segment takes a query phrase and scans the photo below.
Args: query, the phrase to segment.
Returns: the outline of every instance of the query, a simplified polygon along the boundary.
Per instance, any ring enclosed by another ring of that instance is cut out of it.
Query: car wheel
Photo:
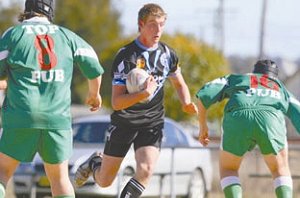
[[[205,181],[204,176],[201,170],[197,169],[198,170],[193,171],[191,175],[190,181],[188,187],[188,193],[187,198],[205,198],[207,194],[206,188],[206,184]]]

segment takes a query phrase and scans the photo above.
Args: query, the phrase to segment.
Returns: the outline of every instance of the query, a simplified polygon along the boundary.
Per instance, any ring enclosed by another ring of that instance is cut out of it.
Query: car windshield
[[[106,131],[109,126],[109,121],[99,121],[95,122],[83,121],[85,122],[81,122],[73,123],[73,132],[74,134],[73,139],[74,143],[91,143],[104,144],[105,142]],[[165,123],[164,132],[164,136],[162,142],[162,147],[186,146],[189,146],[189,141],[187,138],[187,134],[179,128],[176,124],[172,122],[166,121]]]
[[[73,136],[74,143],[104,143],[105,139],[105,132],[109,125],[109,123],[107,122],[85,122],[83,123],[77,123],[73,124],[73,128],[74,138]]]
[[[183,131],[182,131],[173,124],[169,122],[165,122],[164,129],[164,135],[162,143],[163,147],[183,146],[188,146],[189,144],[187,139],[186,136]]]

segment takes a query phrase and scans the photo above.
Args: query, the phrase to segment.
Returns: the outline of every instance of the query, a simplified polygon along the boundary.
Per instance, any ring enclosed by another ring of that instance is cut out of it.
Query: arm
[[[287,116],[291,121],[291,122],[294,126],[299,134],[300,134],[300,124],[299,120],[300,114],[300,103],[290,92],[289,95],[289,106],[288,110],[286,114]]]
[[[88,94],[86,100],[86,104],[90,106],[90,111],[95,111],[99,109],[101,107],[102,103],[102,99],[100,93],[100,89],[102,78],[102,76],[98,76],[98,77],[93,79],[89,79],[88,82],[89,89]]]
[[[0,90],[5,90],[7,87],[7,81],[5,80],[0,80]]]
[[[113,85],[112,88],[112,99],[111,97],[112,108],[115,110],[120,110],[125,109],[147,98],[152,94],[153,94],[157,86],[157,84],[154,79],[151,75],[147,80],[144,85],[144,89],[142,91],[134,93],[129,94],[126,90],[126,86],[124,85]]]
[[[218,78],[212,81],[207,83],[197,92],[196,96],[198,100],[197,106],[199,111],[198,115],[199,129],[199,134],[198,139],[200,143],[204,146],[207,146],[210,140],[209,139],[208,129],[206,117],[207,113],[207,109],[213,104],[223,99],[223,93],[226,88],[226,86],[228,83],[227,79],[222,77],[223,78]]]
[[[204,146],[207,146],[210,140],[209,139],[208,129],[206,117],[206,112],[207,112],[204,106],[203,105],[201,100],[199,99],[197,103],[198,109],[199,110],[198,114],[199,130],[199,134],[198,139],[200,143]]]
[[[179,72],[174,75],[175,76],[170,77],[170,80],[173,86],[176,90],[180,101],[181,102],[183,111],[190,114],[196,114],[198,111],[196,106],[192,101],[191,103],[191,98],[189,90],[181,73]]]

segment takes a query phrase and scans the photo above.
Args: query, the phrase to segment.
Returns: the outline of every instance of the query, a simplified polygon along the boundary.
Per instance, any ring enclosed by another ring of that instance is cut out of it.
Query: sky
[[[136,21],[138,10],[146,3],[152,2],[160,4],[168,14],[168,17],[165,29],[166,33],[172,34],[177,31],[188,34],[191,34],[204,41],[219,48],[220,46],[220,38],[216,24],[219,22],[216,11],[219,5],[220,0],[123,0],[114,0],[115,5],[121,12],[121,22],[124,28],[126,34],[137,33],[137,21]],[[261,18],[262,14],[263,0],[224,0],[224,23],[223,28],[224,34],[224,46],[223,50],[226,56],[232,55],[249,56],[257,57],[259,53],[259,49]],[[267,12],[266,12],[264,52],[269,57],[273,57],[278,56],[284,59],[292,61],[300,58],[300,14],[299,10],[300,4],[300,0],[267,0]]]
[[[220,21],[216,11],[221,0],[127,0],[113,0],[114,6],[121,12],[121,22],[125,34],[130,34],[137,33],[137,14],[139,9],[145,4],[151,2],[160,4],[168,14],[165,32],[169,34],[180,32],[187,34],[191,34],[209,44],[213,45],[220,49],[220,34],[216,25]],[[223,51],[226,56],[235,55],[257,57],[259,53],[260,27],[263,0],[224,0],[224,23],[223,28],[224,34],[224,44]],[[277,56],[290,61],[296,60],[300,58],[300,14],[299,10],[300,4],[300,0],[267,0],[267,13],[266,17],[264,51],[268,57],[273,57]],[[8,2],[8,0],[0,0],[4,2]],[[25,0],[20,0],[20,2],[25,2]]]

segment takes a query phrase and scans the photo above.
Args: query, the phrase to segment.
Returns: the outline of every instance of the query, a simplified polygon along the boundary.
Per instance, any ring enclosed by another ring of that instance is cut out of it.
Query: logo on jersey
[[[277,83],[274,81],[269,79],[268,75],[265,75],[265,74],[260,77],[259,77],[255,75],[250,75],[250,86],[251,88],[247,90],[247,94],[245,95],[250,96],[255,95],[261,97],[270,97],[272,98],[281,99],[281,95],[279,91],[279,87]],[[259,88],[259,87],[263,87],[264,88]]]
[[[37,25],[33,25],[27,24],[29,25],[24,25],[23,24],[22,29],[25,29],[25,33],[28,34],[44,35],[49,34],[53,34],[58,30],[59,30],[58,26],[56,25],[41,25],[43,24]]]
[[[164,54],[161,54],[160,58],[160,62],[164,67],[168,67],[169,63],[168,65],[169,61],[168,63],[169,58],[166,53],[162,53]]]
[[[144,69],[145,67],[146,62],[144,58],[142,57],[140,58],[138,58],[136,62],[136,67],[139,68]]]
[[[44,70],[40,70],[32,71],[31,74],[32,74],[31,81],[33,83],[46,82],[44,83],[55,82],[64,82],[64,70],[60,69],[56,69],[58,70],[50,70],[46,71]]]
[[[251,88],[247,90],[246,96],[249,96],[250,97],[254,95],[261,97],[269,97],[277,99],[281,99],[281,95],[280,92],[272,89],[265,89],[255,88]]]

